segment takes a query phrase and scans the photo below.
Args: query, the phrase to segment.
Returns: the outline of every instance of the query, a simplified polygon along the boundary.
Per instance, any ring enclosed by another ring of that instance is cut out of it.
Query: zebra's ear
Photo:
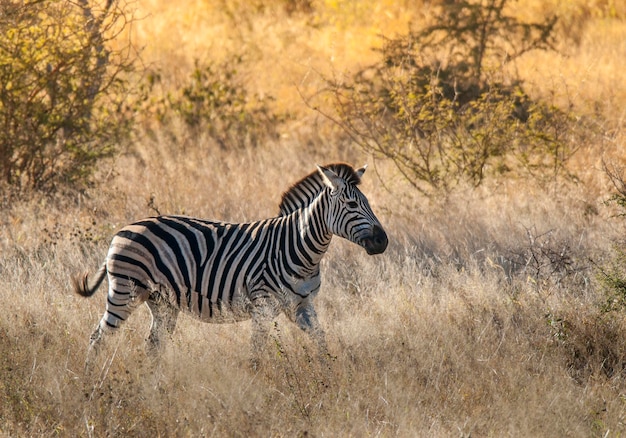
[[[360,179],[365,172],[368,166],[366,163],[364,166],[359,169],[356,170],[356,173],[359,178]]]
[[[330,169],[322,166],[317,165],[318,171],[322,177],[322,179],[327,186],[334,190],[342,188],[345,184],[342,178]]]

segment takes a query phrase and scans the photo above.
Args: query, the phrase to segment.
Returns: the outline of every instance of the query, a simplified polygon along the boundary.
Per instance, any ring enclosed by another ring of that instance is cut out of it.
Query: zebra
[[[365,197],[358,187],[367,165],[357,170],[347,164],[337,163],[322,166],[296,183],[283,194],[278,217],[247,223],[228,223],[184,216],[157,216],[138,221],[124,227],[113,237],[105,261],[91,280],[88,273],[72,278],[74,291],[84,297],[92,296],[107,276],[109,286],[105,311],[98,325],[90,337],[87,364],[106,333],[116,331],[138,305],[145,302],[151,313],[152,321],[147,343],[149,351],[159,351],[162,347],[162,336],[173,334],[179,312],[184,310],[203,322],[222,323],[252,320],[252,366],[258,365],[258,354],[267,340],[272,321],[282,312],[316,342],[321,356],[329,356],[324,334],[312,302],[321,287],[320,262],[329,247],[333,234],[345,238],[363,247],[369,255],[381,254],[387,249],[388,237]]]

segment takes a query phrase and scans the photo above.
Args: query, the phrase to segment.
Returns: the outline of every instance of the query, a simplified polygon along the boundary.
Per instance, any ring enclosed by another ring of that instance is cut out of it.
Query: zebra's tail
[[[82,275],[78,275],[72,278],[72,285],[75,292],[80,295],[84,297],[89,297],[93,295],[101,284],[105,277],[107,272],[106,267],[106,261],[96,273],[91,284],[89,281],[89,276],[88,272]]]

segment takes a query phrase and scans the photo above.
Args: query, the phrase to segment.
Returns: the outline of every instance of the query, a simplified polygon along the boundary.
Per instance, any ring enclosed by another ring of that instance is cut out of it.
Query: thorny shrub
[[[201,133],[209,137],[222,149],[238,149],[256,145],[264,140],[277,137],[277,128],[283,117],[273,112],[270,104],[272,97],[261,98],[247,89],[243,78],[238,69],[245,62],[242,56],[236,55],[220,63],[196,61],[192,73],[181,86],[171,91],[159,94],[157,85],[161,84],[162,78],[157,71],[149,75],[144,96],[145,100],[141,104],[148,112],[156,117],[159,129],[165,129],[175,138],[177,135],[173,121],[182,120],[185,131],[190,131],[194,137]]]
[[[110,43],[131,24],[132,18],[127,10],[128,5],[109,0],[103,3],[81,0],[74,2],[22,2],[0,1],[0,144],[0,182],[15,190],[33,189],[50,192],[60,185],[79,185],[87,182],[100,158],[111,155],[117,146],[129,133],[130,119],[127,115],[126,99],[131,88],[126,74],[134,70],[135,53],[129,45],[117,44],[115,49]]]
[[[551,181],[568,174],[565,165],[577,148],[574,134],[582,132],[580,120],[550,104],[530,99],[526,93],[521,79],[505,80],[503,75],[495,74],[496,66],[509,63],[531,50],[552,50],[554,16],[541,23],[524,23],[504,13],[507,0],[456,1],[443,6],[433,26],[392,39],[385,39],[378,62],[347,79],[327,79],[327,93],[334,108],[334,114],[319,107],[314,108],[331,119],[344,130],[357,146],[371,154],[391,160],[416,190],[428,195],[450,191],[463,180],[477,187],[487,176],[528,177]]]

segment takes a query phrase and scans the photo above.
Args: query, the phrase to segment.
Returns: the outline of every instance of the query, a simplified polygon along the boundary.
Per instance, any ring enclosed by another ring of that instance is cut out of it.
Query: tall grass
[[[248,368],[250,324],[206,325],[184,316],[159,363],[152,363],[143,350],[150,319],[146,309],[139,309],[120,333],[109,340],[95,376],[82,374],[88,337],[104,309],[104,289],[90,301],[71,294],[68,279],[73,273],[95,269],[104,257],[109,236],[131,217],[153,214],[150,197],[160,210],[185,213],[234,220],[246,220],[275,214],[280,192],[323,157],[302,153],[281,161],[293,147],[277,147],[234,158],[228,154],[198,161],[137,162],[133,157],[118,162],[116,182],[102,192],[97,189],[76,200],[26,202],[4,210],[13,237],[4,236],[0,269],[3,316],[0,325],[2,349],[0,430],[9,435],[130,435],[134,436],[297,435],[467,435],[584,436],[623,429],[624,319],[620,314],[602,314],[598,305],[602,297],[587,258],[603,259],[616,233],[612,222],[596,203],[598,213],[586,214],[580,199],[554,199],[540,191],[487,196],[474,192],[449,200],[445,208],[425,204],[398,206],[398,214],[392,213],[396,197],[381,186],[372,174],[364,177],[364,189],[392,238],[385,255],[370,257],[348,242],[336,239],[323,263],[324,284],[317,303],[334,358],[329,369],[322,369],[307,338],[284,317],[279,318],[267,346],[265,365],[258,373]],[[566,251],[573,269],[553,272],[551,262],[541,259],[540,247]],[[120,193],[122,183],[134,189]],[[194,188],[186,177],[193,174]]]
[[[613,261],[612,247],[623,239],[623,219],[603,203],[611,189],[598,162],[602,152],[616,160],[624,156],[623,125],[615,112],[611,142],[586,145],[577,157],[580,180],[546,188],[529,181],[505,181],[460,190],[441,200],[428,200],[411,191],[391,165],[356,152],[324,124],[305,113],[293,120],[279,141],[234,153],[216,148],[199,137],[185,152],[165,134],[139,135],[133,151],[102,164],[100,184],[79,194],[3,201],[0,211],[0,430],[5,436],[457,436],[617,436],[625,433],[626,320],[621,312],[603,310],[607,296],[594,268]],[[322,265],[323,284],[316,303],[334,358],[328,368],[321,366],[307,337],[281,315],[270,333],[262,369],[255,371],[248,367],[250,324],[209,325],[182,315],[173,338],[157,363],[148,358],[143,347],[150,321],[147,309],[138,309],[117,336],[109,338],[93,375],[83,373],[88,338],[104,310],[105,287],[89,300],[71,294],[69,276],[99,267],[114,231],[132,220],[159,213],[173,213],[244,222],[276,215],[281,193],[319,164],[342,160],[358,165],[370,162],[362,188],[391,238],[386,253],[369,258],[361,249],[336,237]],[[313,56],[290,44],[284,51],[288,81],[250,73],[251,81],[272,90],[280,107],[298,107],[292,83],[302,83],[300,59],[350,51],[354,48],[331,36],[373,32],[360,19],[339,21],[302,28],[306,15],[289,16],[277,8],[279,20],[271,21],[272,15],[251,16],[246,38],[280,38],[278,30],[309,33]],[[180,47],[192,47],[194,55],[209,37],[219,44],[213,26],[223,18],[203,2],[188,2],[177,8],[154,1],[141,4],[152,11],[143,22],[183,36]],[[555,61],[556,74],[531,61],[526,74],[539,84],[546,75],[555,82],[580,84],[580,96],[615,102],[624,89],[605,86],[609,76],[621,72],[619,58],[610,69],[588,67],[586,76],[597,78],[597,89],[577,75],[559,76],[560,66],[577,64],[575,58]],[[168,39],[164,30],[147,51],[172,62],[191,53],[158,43]],[[412,11],[390,6],[389,22],[383,17],[387,2],[373,2],[381,11],[376,25],[385,30]],[[615,49],[602,48],[585,32],[578,54],[583,61]],[[281,70],[270,55],[258,57],[256,64]],[[325,2],[314,2],[319,17],[332,17]],[[271,41],[263,50],[280,52],[284,46]],[[599,35],[603,20],[589,22]],[[191,32],[206,27],[207,39]]]

